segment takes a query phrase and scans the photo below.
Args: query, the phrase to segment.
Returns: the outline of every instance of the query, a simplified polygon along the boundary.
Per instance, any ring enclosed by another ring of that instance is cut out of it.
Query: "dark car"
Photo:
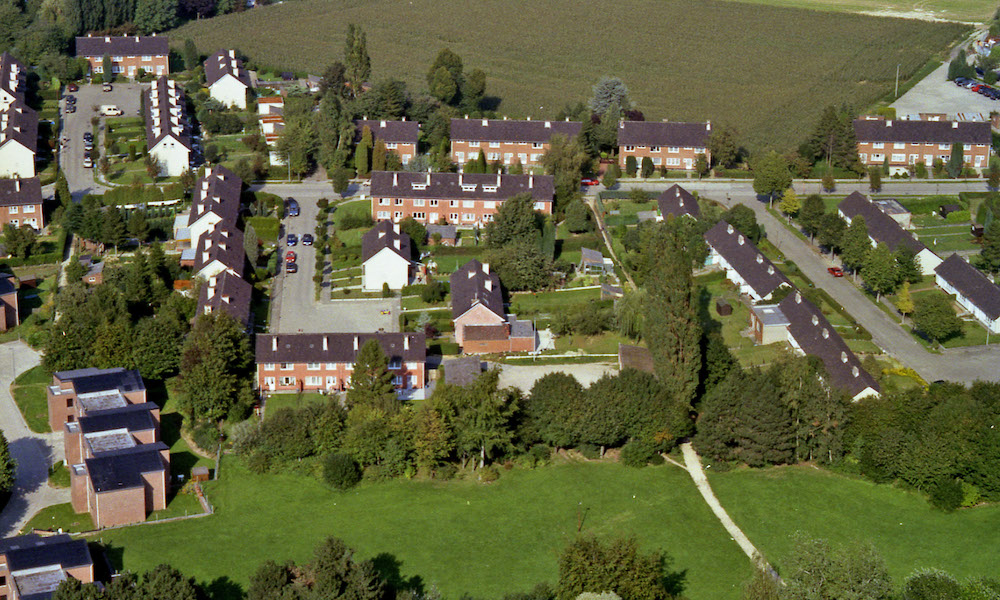
[[[292,247],[290,246],[295,246],[298,242],[298,238],[296,234],[288,234],[286,238],[286,245]]]
[[[89,151],[93,149],[93,141],[91,140],[84,140],[84,149]]]
[[[296,217],[300,215],[300,207],[297,201],[293,199],[288,199],[287,204],[287,210],[288,216],[292,217]]]
[[[86,141],[92,141],[93,139],[93,133],[88,131],[83,134],[83,139]]]
[[[313,245],[314,239],[312,234],[304,234],[302,237],[302,244],[305,246],[311,246]]]
[[[293,262],[291,263],[287,263],[286,266],[286,271],[289,273],[296,273],[298,269],[297,264]]]
[[[76,111],[76,106],[71,104],[67,105],[65,109],[65,113],[75,113]]]
[[[79,86],[77,84],[73,83],[68,83],[66,89],[70,92],[76,92],[79,90]]]
[[[64,98],[66,104],[75,104],[77,100],[75,96],[70,95],[66,95]]]
[[[963,86],[970,81],[970,80],[964,77],[956,77],[954,80],[955,85],[959,86]]]

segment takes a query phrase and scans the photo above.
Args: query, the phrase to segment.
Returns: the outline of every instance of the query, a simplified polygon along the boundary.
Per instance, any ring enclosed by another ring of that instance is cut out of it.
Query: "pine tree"
[[[11,455],[7,439],[0,430],[0,496],[11,492],[15,483],[17,461]]]
[[[400,405],[393,383],[393,376],[388,370],[388,359],[377,340],[371,338],[362,345],[357,354],[346,399],[348,406],[362,405],[377,408],[391,413],[398,411]]]
[[[870,188],[871,192],[880,192],[882,188],[882,173],[879,167],[870,167],[868,171]]]
[[[386,166],[387,149],[385,143],[382,139],[378,139],[375,144],[372,154],[372,171],[386,171]]]
[[[367,177],[370,171],[369,168],[369,158],[371,146],[364,142],[366,141],[361,141],[355,149],[355,167],[358,177]]]
[[[997,273],[1000,269],[1000,218],[993,218],[985,230],[983,237],[980,257],[987,270],[992,273]]]
[[[964,152],[962,143],[957,142],[952,145],[950,157],[946,167],[949,177],[954,178],[958,178],[961,176],[964,166]]]
[[[366,35],[359,25],[349,24],[345,46],[345,58],[344,62],[346,70],[345,75],[350,85],[350,91],[353,97],[361,96],[363,84],[371,77],[371,65],[366,43]]]

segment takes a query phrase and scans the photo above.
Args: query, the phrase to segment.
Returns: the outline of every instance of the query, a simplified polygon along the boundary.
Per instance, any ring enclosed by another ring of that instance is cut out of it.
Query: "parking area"
[[[1000,102],[959,86],[947,80],[948,64],[945,63],[920,82],[890,106],[896,108],[897,117],[922,113],[942,113],[953,116],[960,113],[971,114],[979,113],[988,116],[991,111],[1000,110]]]

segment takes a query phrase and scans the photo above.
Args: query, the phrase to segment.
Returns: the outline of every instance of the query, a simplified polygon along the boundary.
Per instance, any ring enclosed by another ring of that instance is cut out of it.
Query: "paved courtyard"
[[[330,300],[315,302],[311,293],[306,298],[283,295],[281,301],[280,317],[271,328],[271,332],[286,333],[345,333],[381,331],[390,332],[399,332],[400,298],[384,299]]]
[[[959,113],[972,114],[978,113],[988,116],[991,111],[1000,110],[1000,101],[992,100],[968,89],[962,88],[947,80],[948,64],[946,63],[926,77],[891,105],[896,108],[897,117],[922,113],[943,113],[954,116]]]

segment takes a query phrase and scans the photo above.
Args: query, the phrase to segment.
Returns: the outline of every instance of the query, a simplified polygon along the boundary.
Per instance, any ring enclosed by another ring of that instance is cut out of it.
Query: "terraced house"
[[[407,165],[413,157],[417,156],[420,125],[414,121],[407,121],[405,118],[401,120],[380,120],[362,119],[353,121],[355,129],[354,136],[354,143],[358,144],[362,138],[364,130],[367,126],[372,135],[373,142],[380,140],[385,143],[387,151],[396,153],[399,157],[402,164]]]
[[[461,227],[480,227],[491,221],[503,202],[521,192],[532,195],[535,210],[543,214],[551,214],[554,195],[554,181],[552,176],[444,173],[423,173],[378,171],[371,174],[372,217],[377,221],[389,220],[396,222],[409,217],[423,224],[439,224],[443,222]]]
[[[44,220],[42,190],[39,177],[26,178],[0,179],[0,226],[8,224],[17,227],[24,225],[28,225],[37,230],[44,228],[46,224]]]
[[[946,120],[904,120],[886,119],[882,117],[867,116],[854,121],[854,129],[857,141],[858,152],[861,163],[868,166],[882,166],[887,160],[891,175],[907,173],[912,165],[923,164],[930,168],[936,158],[946,163],[951,159],[953,144],[961,144],[964,163],[967,167],[981,169],[987,167],[991,153],[991,126],[989,122],[954,121]]]
[[[505,313],[500,278],[488,265],[474,259],[465,264],[450,276],[450,287],[452,310],[456,339],[465,353],[532,352],[537,348],[537,336],[532,321],[519,320],[515,315]]]
[[[524,168],[540,166],[542,157],[548,150],[553,135],[562,135],[568,138],[575,138],[582,130],[582,123],[570,121],[545,121],[494,119],[471,119],[467,117],[463,119],[452,119],[450,128],[451,150],[451,159],[461,168],[467,162],[475,160],[481,152],[486,153],[486,160],[491,164],[498,161],[508,167],[519,162]]]
[[[854,191],[838,204],[838,212],[849,224],[857,215],[864,218],[869,238],[873,246],[883,242],[893,253],[903,247],[908,248],[914,255],[922,274],[927,275],[933,274],[938,265],[943,261],[925,245],[904,229],[897,220],[882,210],[883,205],[874,203],[866,195]]]
[[[782,287],[790,287],[790,283],[783,273],[774,266],[743,233],[724,220],[720,220],[714,227],[703,235],[711,251],[705,264],[719,266],[725,273],[727,278],[738,286],[740,293],[747,296],[754,302],[769,300],[774,292]]]
[[[0,598],[14,600],[48,600],[62,582],[68,579],[75,579],[83,583],[93,583],[95,579],[94,563],[85,540],[71,538],[67,533],[43,537],[36,534],[29,534],[0,540]]]
[[[241,60],[236,57],[235,50],[216,52],[204,62],[204,69],[206,81],[210,96],[228,107],[235,107],[245,110],[247,106],[247,92],[251,86],[251,79]]]
[[[169,41],[167,37],[154,35],[150,36],[96,36],[76,37],[76,56],[87,59],[92,74],[102,74],[104,67],[103,60],[105,55],[110,57],[113,74],[133,79],[140,75],[140,71],[158,76],[169,74]]]
[[[710,164],[712,155],[707,148],[708,139],[712,131],[711,122],[699,123],[661,121],[621,121],[618,130],[619,162],[622,169],[626,169],[628,157],[634,157],[639,167],[643,158],[650,158],[654,167],[669,170],[694,170],[696,160],[699,154],[704,154]]]
[[[992,333],[1000,333],[1000,288],[977,269],[971,265],[955,252],[935,268],[935,282],[944,291],[955,296],[955,301]]]
[[[150,155],[154,157],[159,164],[159,176],[178,176],[191,167],[191,129],[186,113],[184,93],[177,83],[163,75],[154,82],[144,99],[147,147]]]
[[[26,82],[26,70],[24,65],[5,52],[0,57],[0,177],[33,177],[35,173],[35,161],[37,149],[38,114],[25,103]]]
[[[26,90],[26,70],[23,64],[7,52],[3,52],[0,56],[0,110],[5,110],[16,101],[24,102]]]

